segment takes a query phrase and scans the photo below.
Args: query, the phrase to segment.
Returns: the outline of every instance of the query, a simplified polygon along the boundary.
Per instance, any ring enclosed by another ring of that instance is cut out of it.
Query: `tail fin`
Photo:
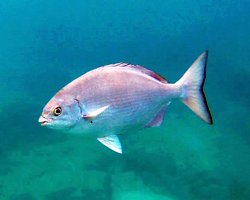
[[[185,104],[197,115],[206,122],[206,123],[211,124],[213,123],[211,114],[210,113],[203,90],[203,86],[205,81],[206,75],[206,66],[208,54],[208,51],[205,51],[204,53],[199,56],[191,66],[177,83],[182,89],[181,99],[183,102]]]

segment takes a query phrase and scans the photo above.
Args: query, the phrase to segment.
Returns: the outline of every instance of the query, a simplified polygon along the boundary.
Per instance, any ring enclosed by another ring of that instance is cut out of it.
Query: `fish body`
[[[205,98],[202,88],[205,78],[205,73],[207,57],[207,51],[199,57],[179,81],[174,84],[169,83],[159,75],[147,69],[137,65],[132,65],[124,63],[120,63],[104,66],[88,72],[67,85],[57,93],[46,105],[39,120],[41,124],[52,128],[59,129],[72,134],[78,134],[96,138],[107,147],[119,153],[122,153],[121,145],[117,135],[126,133],[135,132],[147,127],[151,127],[158,126],[162,123],[166,109],[172,100],[177,99],[181,100],[199,116],[205,121],[211,125],[212,119]]]

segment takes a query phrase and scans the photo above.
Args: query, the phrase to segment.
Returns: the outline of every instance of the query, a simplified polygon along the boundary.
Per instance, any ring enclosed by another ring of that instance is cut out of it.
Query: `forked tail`
[[[211,114],[210,113],[204,92],[203,91],[203,86],[205,81],[206,75],[206,66],[208,54],[208,51],[205,51],[204,53],[200,55],[182,77],[176,84],[180,86],[182,91],[180,96],[183,103],[187,105],[192,111],[202,119],[209,124],[213,123]]]

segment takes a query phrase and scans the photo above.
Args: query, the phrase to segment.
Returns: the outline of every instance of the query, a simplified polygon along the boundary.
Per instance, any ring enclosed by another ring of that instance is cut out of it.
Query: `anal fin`
[[[170,103],[170,102],[168,103],[161,108],[160,110],[149,123],[147,123],[145,127],[157,127],[161,125],[163,121],[166,110],[166,109]]]
[[[117,135],[108,135],[108,136],[97,138],[97,140],[107,147],[116,152],[120,154],[122,154],[122,149],[119,139]]]

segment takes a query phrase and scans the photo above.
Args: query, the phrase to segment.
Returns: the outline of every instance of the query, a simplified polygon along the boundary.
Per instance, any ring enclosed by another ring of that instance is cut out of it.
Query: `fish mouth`
[[[42,125],[40,126],[44,126],[48,124],[48,121],[45,117],[41,116],[40,115],[38,122]]]
[[[48,122],[49,121],[42,121],[44,122],[40,122],[41,126],[45,126]]]

